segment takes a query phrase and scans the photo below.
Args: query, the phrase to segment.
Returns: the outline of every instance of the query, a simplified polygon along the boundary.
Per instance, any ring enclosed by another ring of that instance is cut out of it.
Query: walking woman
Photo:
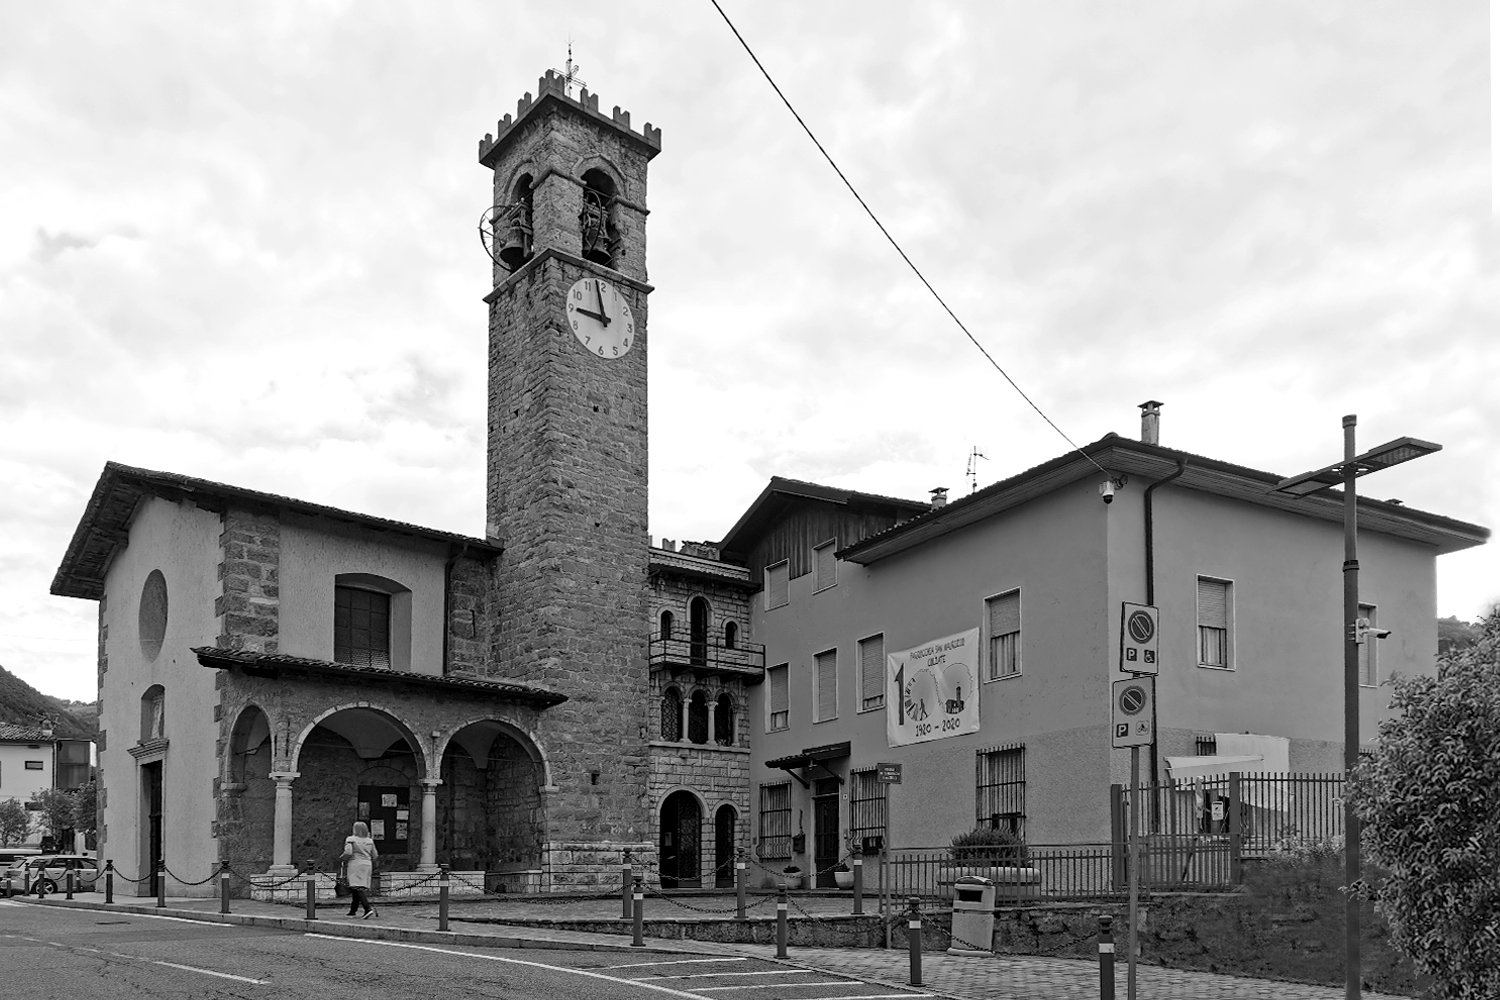
[[[346,839],[341,860],[347,863],[347,879],[351,892],[351,901],[348,916],[355,916],[358,908],[363,906],[363,919],[379,915],[369,901],[369,894],[374,864],[379,855],[366,823],[361,821],[353,824],[352,835]]]

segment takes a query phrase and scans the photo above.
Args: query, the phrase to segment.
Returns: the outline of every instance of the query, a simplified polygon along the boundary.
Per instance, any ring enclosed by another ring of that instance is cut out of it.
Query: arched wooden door
[[[690,792],[678,791],[668,796],[662,807],[659,835],[660,867],[662,888],[701,888],[701,834],[702,814],[697,800]]]

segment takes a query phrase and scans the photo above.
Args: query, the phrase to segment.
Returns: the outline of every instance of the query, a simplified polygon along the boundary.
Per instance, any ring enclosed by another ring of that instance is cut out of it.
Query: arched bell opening
[[[533,222],[533,181],[531,173],[521,174],[514,186],[508,203],[505,207],[502,225],[497,227],[498,256],[502,265],[514,271],[532,257]]]
[[[667,796],[662,805],[659,829],[659,864],[662,888],[701,888],[701,846],[702,808],[697,798],[691,792],[680,790]]]
[[[546,823],[541,793],[545,777],[539,751],[525,734],[498,720],[480,720],[456,730],[444,749],[441,761],[442,784],[437,789],[437,861],[458,870],[514,875],[525,872],[541,873]],[[517,880],[501,878],[503,885]]]
[[[582,210],[579,217],[581,240],[581,256],[590,261],[614,268],[619,246],[619,234],[615,182],[605,171],[595,168],[583,173]]]
[[[358,706],[340,709],[323,717],[302,736],[293,754],[292,771],[296,773],[291,832],[291,856],[296,864],[313,857],[326,871],[337,865],[344,841],[356,821],[366,822],[381,858],[381,870],[415,870],[420,860],[422,780],[427,774],[419,742],[407,726],[391,714],[375,707]]]

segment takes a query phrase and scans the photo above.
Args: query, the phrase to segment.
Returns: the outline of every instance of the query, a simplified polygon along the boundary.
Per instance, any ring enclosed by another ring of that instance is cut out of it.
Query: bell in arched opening
[[[495,226],[501,243],[498,256],[502,265],[513,271],[531,258],[532,221],[532,178],[528,173],[518,180],[513,201],[508,207],[503,224]]]
[[[620,242],[615,218],[615,186],[613,180],[601,170],[591,169],[583,174],[584,185],[581,211],[579,217],[581,240],[581,256],[590,261],[612,267]]]

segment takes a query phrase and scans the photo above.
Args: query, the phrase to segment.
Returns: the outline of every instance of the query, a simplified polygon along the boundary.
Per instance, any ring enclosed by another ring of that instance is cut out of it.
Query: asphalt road
[[[579,1000],[847,1000],[926,996],[917,990],[896,990],[826,973],[808,972],[751,958],[693,958],[682,955],[484,949],[350,939],[143,915],[45,907],[0,899],[0,996],[17,1000],[117,1000],[121,998],[308,998],[314,1000],[449,1000],[456,997]]]

